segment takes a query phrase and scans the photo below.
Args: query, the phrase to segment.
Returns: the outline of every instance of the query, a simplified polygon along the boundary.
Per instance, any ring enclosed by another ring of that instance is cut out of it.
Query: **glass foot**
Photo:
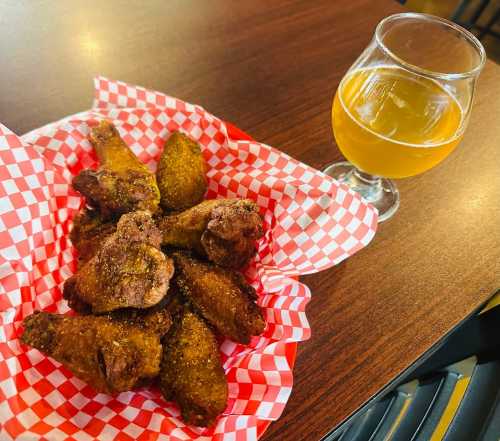
[[[358,193],[367,201],[376,207],[379,213],[378,222],[382,222],[390,218],[397,210],[399,206],[399,192],[394,182],[388,179],[370,175],[360,171],[349,162],[340,162],[328,166],[324,171],[324,173],[340,182],[345,184]]]

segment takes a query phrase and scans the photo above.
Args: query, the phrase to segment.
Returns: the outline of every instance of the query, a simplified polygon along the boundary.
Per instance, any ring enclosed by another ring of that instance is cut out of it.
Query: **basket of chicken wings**
[[[209,426],[227,406],[227,384],[214,331],[241,344],[249,344],[251,335],[259,335],[265,329],[265,322],[256,301],[255,291],[235,269],[243,267],[255,253],[255,241],[264,234],[257,204],[245,199],[221,199],[202,201],[207,189],[206,167],[199,145],[177,131],[169,137],[159,162],[156,176],[140,162],[120,137],[112,123],[103,120],[89,135],[101,165],[97,170],[85,169],[73,179],[73,187],[85,197],[89,207],[76,216],[70,238],[79,253],[78,271],[64,283],[63,296],[78,316],[69,316],[44,312],[35,313],[24,320],[23,342],[38,349],[61,363],[99,392],[116,393],[128,391],[158,376],[161,391],[166,399],[174,399],[179,405],[185,422],[199,426]]]
[[[95,107],[19,137],[0,125],[0,219],[6,227],[0,253],[0,435],[8,439],[172,439],[257,439],[269,423],[279,417],[291,393],[296,342],[309,338],[310,331],[304,311],[311,293],[296,277],[328,268],[367,245],[376,231],[377,212],[358,196],[321,173],[264,144],[255,141],[199,107],[151,90],[101,78],[97,78]]]

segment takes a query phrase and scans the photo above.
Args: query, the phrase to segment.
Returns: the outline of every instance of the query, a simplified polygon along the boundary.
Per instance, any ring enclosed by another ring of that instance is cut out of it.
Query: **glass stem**
[[[346,185],[352,190],[361,195],[366,201],[371,203],[379,212],[378,221],[382,222],[390,218],[399,207],[399,192],[392,180],[369,174],[355,168],[355,166],[348,162],[339,162],[329,166],[323,171],[329,176]]]
[[[372,203],[381,199],[383,190],[382,185],[382,181],[380,177],[363,172],[356,168],[346,175],[345,181],[349,183],[350,187],[361,195],[367,201]]]

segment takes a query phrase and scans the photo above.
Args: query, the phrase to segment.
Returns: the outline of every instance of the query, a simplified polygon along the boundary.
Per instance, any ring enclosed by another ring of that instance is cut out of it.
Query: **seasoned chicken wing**
[[[95,149],[101,165],[96,171],[88,169],[83,171],[73,179],[73,187],[87,198],[87,202],[93,206],[99,208],[104,217],[108,218],[114,216],[137,210],[147,210],[153,213],[157,210],[160,198],[159,191],[154,174],[144,165],[138,159],[121,138],[113,124],[107,121],[101,121],[98,127],[91,130],[89,139]]]
[[[189,310],[185,310],[178,323],[173,326],[173,332],[169,334],[165,341],[160,371],[160,389],[167,400],[174,400],[179,404],[184,420],[188,423],[200,426],[207,426],[212,425],[218,415],[223,412],[227,404],[227,381],[221,364],[221,360],[217,342],[211,330],[203,320]]]
[[[63,364],[79,378],[85,381],[99,392],[113,393],[130,390],[144,380],[154,378],[159,372],[162,350],[160,335],[143,328],[104,316],[69,316],[40,312],[27,317],[24,321],[25,329],[21,339],[25,343],[38,349]]]
[[[116,231],[116,223],[109,221],[105,221],[98,210],[93,210],[85,209],[76,215],[73,221],[73,228],[70,234],[71,241],[78,251],[79,256],[79,264],[82,264],[94,256],[108,236]]]
[[[180,132],[174,132],[169,138],[165,144],[164,149],[160,158],[156,175],[161,197],[160,203],[163,209],[177,211],[184,210],[193,206],[201,201],[207,189],[206,168],[206,164],[203,158],[199,145],[188,137]]]
[[[248,344],[251,336],[261,334],[265,327],[265,322],[259,307],[255,302],[256,298],[255,290],[248,284],[240,273],[197,260],[181,252],[173,254],[176,268],[176,282],[183,294],[193,306],[196,312],[200,313],[219,333],[239,343]]]
[[[68,300],[71,307],[80,312],[102,313],[128,307],[144,308],[152,306],[160,302],[166,294],[174,270],[172,260],[164,255],[159,248],[161,236],[150,214],[144,211],[125,214],[121,217],[118,223],[116,232],[107,238],[95,256],[81,267],[78,272],[67,280],[64,286],[63,297]]]
[[[245,199],[218,199],[216,200],[207,200],[183,212],[161,218],[158,224],[163,236],[162,245],[196,250],[200,254],[222,266],[230,268],[239,268],[245,265],[255,254],[255,243],[263,234],[262,218],[255,203]]]

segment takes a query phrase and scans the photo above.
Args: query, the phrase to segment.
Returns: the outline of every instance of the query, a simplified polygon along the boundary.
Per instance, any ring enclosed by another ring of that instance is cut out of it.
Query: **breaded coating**
[[[144,210],[126,214],[121,217],[118,223],[116,232],[108,237],[96,255],[82,266],[77,273],[68,279],[64,286],[63,297],[68,300],[71,307],[80,312],[86,313],[91,312],[96,314],[103,313],[126,307],[145,308],[152,306],[160,302],[167,293],[169,282],[174,270],[172,259],[166,257],[159,249],[161,237],[157,228],[150,214]]]
[[[158,226],[162,234],[162,245],[196,250],[199,253],[204,254],[204,249],[201,242],[201,238],[206,229],[211,217],[212,210],[219,206],[228,204],[234,200],[222,199],[216,200],[206,200],[195,206],[187,210],[180,213],[161,217],[158,218]]]
[[[169,288],[169,293],[166,298],[165,307],[169,313],[174,323],[178,322],[182,314],[187,303],[186,299],[183,296],[176,282],[174,277],[171,284]]]
[[[202,155],[200,147],[197,143],[185,135],[179,132],[174,132],[169,138],[165,144],[164,149],[160,158],[156,175],[161,198],[160,203],[165,210],[180,211],[191,207],[202,201],[204,195],[207,189],[207,180],[206,175],[207,167]]]
[[[198,260],[180,252],[173,254],[176,268],[176,282],[183,294],[193,306],[196,312],[200,313],[220,334],[242,344],[249,344],[251,336],[262,334],[265,327],[265,322],[259,307],[255,302],[256,298],[255,290],[248,284],[240,273]]]
[[[154,174],[142,163],[138,159],[121,138],[113,124],[108,121],[101,121],[98,127],[91,130],[89,139],[95,150],[100,162],[100,166],[96,171],[88,169],[83,171],[73,179],[73,187],[87,198],[87,203],[100,209],[103,217],[107,218],[138,210],[146,210],[154,213],[158,208],[160,197],[159,191]]]
[[[174,399],[180,406],[183,419],[187,423],[199,426],[209,426],[213,424],[216,418],[227,407],[227,380],[221,364],[221,360],[217,342],[211,330],[203,320],[189,310],[185,310],[178,323],[173,326],[173,332],[166,337],[160,371],[160,389],[167,400]]]
[[[257,205],[248,199],[218,199],[216,200],[207,200],[181,213],[160,218],[158,224],[163,236],[162,245],[194,250],[199,254],[222,266],[230,268],[239,268],[245,265],[254,255],[256,251],[255,246],[256,240],[263,236],[263,229],[262,220]]]
[[[159,335],[146,329],[102,316],[69,316],[40,312],[27,317],[24,321],[25,330],[21,338],[22,342],[38,349],[63,364],[79,378],[85,381],[98,392],[113,393],[130,390],[143,381],[155,377],[159,372],[162,350]]]
[[[206,254],[210,260],[221,266],[231,268],[240,268],[247,264],[256,252],[256,240],[260,239],[263,235],[262,219],[256,204],[248,200],[240,200],[230,205],[224,205],[214,208],[211,213],[211,217],[206,230],[202,236],[201,241]]]
[[[159,302],[161,303],[152,307],[144,309],[127,308],[116,310],[108,314],[108,317],[114,322],[119,322],[125,325],[137,327],[149,333],[153,333],[162,338],[169,330],[172,324],[172,318],[170,313],[165,307],[164,302]]]
[[[85,209],[77,214],[73,220],[73,228],[70,234],[70,238],[73,244],[78,251],[79,263],[80,265],[91,259],[100,248],[107,237],[116,231],[116,223],[109,221],[105,221],[98,210],[93,210]]]

